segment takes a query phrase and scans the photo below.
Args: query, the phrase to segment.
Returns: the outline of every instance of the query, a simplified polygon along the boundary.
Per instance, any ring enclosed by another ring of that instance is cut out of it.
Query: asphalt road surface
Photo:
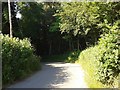
[[[84,80],[84,72],[79,64],[75,64],[67,63],[55,62],[57,63],[43,63],[42,66],[42,70],[39,71],[34,74],[26,79],[15,84],[10,86],[9,88],[87,88],[87,86]]]

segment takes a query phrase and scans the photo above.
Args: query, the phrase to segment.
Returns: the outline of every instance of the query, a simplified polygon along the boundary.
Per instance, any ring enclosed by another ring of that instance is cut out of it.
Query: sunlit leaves
[[[105,24],[106,28],[106,30],[107,28],[109,32],[108,32],[104,34],[103,34],[102,38],[100,38],[99,44],[98,48],[99,46],[99,54],[98,59],[100,63],[100,67],[101,66],[98,71],[98,75],[99,79],[98,80],[105,84],[113,85],[114,83],[115,78],[118,77],[118,76],[120,72],[119,66],[120,64],[119,57],[118,48],[119,48],[117,44],[118,36],[119,29],[120,29],[118,24],[119,24],[117,20],[116,24],[115,22],[113,26],[112,26]],[[102,63],[102,67],[101,65]]]
[[[2,65],[3,69],[2,73],[3,75],[2,79],[3,81],[3,85],[8,84],[20,79],[24,78],[26,75],[39,68],[39,59],[38,57],[34,55],[34,49],[31,44],[29,40],[27,38],[22,40],[16,37],[12,38],[11,39],[8,35],[4,35],[0,34],[0,38],[2,39]]]
[[[85,34],[86,36],[87,32],[91,29],[89,28],[88,27],[90,26],[98,21],[99,20],[96,20],[99,15],[96,14],[98,13],[96,13],[98,9],[98,7],[93,5],[95,4],[93,3],[78,2],[75,2],[71,3],[62,3],[62,11],[61,9],[57,15],[59,16],[61,22],[60,23],[60,28],[61,32],[65,32],[70,33],[72,31],[74,36],[76,36],[78,34]]]

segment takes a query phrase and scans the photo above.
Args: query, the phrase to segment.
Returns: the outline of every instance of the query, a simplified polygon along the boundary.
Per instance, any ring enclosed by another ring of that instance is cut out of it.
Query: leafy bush
[[[100,39],[99,40],[98,45],[97,45],[93,47],[91,47],[81,52],[81,53],[77,62],[82,64],[80,65],[82,65],[84,69],[88,74],[87,83],[89,79],[90,83],[89,81],[89,84],[91,88],[95,88],[93,87],[95,86],[90,84],[92,82],[94,85],[95,84],[94,81],[98,83],[96,80],[100,81],[102,86],[104,87],[104,85],[107,85],[105,86],[112,87],[117,87],[118,85],[117,86],[118,77],[120,73],[120,53],[118,52],[119,48],[118,44],[119,44],[118,38],[119,34],[119,26],[117,21],[113,26],[107,25],[109,24],[103,25],[106,26],[102,29],[108,31],[103,34],[102,34]],[[93,79],[94,78],[96,79]]]
[[[71,52],[67,52],[63,54],[57,55],[52,55],[43,57],[42,61],[45,62],[65,62],[69,63],[67,62],[74,63],[76,61],[79,55],[80,51],[73,51]]]
[[[87,49],[82,51],[79,56],[77,61],[75,62],[80,64],[81,64],[81,65],[85,72],[84,75],[85,73],[85,80],[89,88],[104,88],[105,86],[101,83],[96,80],[97,75],[96,74],[97,70],[98,71],[99,62],[98,64],[96,57],[97,58],[99,50],[98,52],[98,46],[93,47],[87,48]]]
[[[25,77],[33,71],[37,70],[39,67],[40,62],[39,57],[38,57],[33,54],[34,50],[29,40],[28,39],[24,39],[22,40],[18,38],[14,37],[15,38],[11,38],[7,35],[2,35],[1,33],[0,37],[2,40],[2,70],[3,68],[2,73],[3,85],[6,84],[12,83],[13,81],[21,79]]]
[[[107,29],[110,31],[107,33],[103,34],[99,41],[98,47],[99,49],[99,54],[97,60],[99,60],[99,69],[97,75],[98,73],[98,80],[104,84],[113,85],[116,78],[118,78],[118,76],[120,72],[120,60],[118,50],[119,49],[118,45],[117,41],[118,43],[118,38],[119,30],[118,23],[116,23],[112,26],[107,25]]]
[[[73,51],[68,53],[68,57],[66,58],[65,62],[74,63],[78,58],[80,51],[78,49],[77,51]]]
[[[67,59],[68,55],[68,53],[63,53],[65,54],[52,55],[46,56],[41,58],[43,59],[40,61],[45,62],[63,62]]]

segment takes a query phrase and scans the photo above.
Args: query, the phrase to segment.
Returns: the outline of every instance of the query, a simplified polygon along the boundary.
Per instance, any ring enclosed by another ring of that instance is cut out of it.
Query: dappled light
[[[21,82],[9,87],[10,88],[29,88],[27,87],[32,88],[85,88],[87,87],[84,81],[84,77],[83,72],[79,64],[75,64],[65,63],[58,62],[54,63],[43,63],[42,66],[42,70],[34,74],[29,78],[28,78],[25,80]]]
[[[120,87],[120,54],[119,50],[120,40],[120,2],[113,2],[109,0],[102,2],[96,2],[93,0],[89,2],[89,0],[81,2],[36,2],[38,1],[32,2],[17,2],[16,0],[12,2],[8,1],[9,2],[2,2],[2,30],[0,34],[1,44],[2,50],[0,51],[2,59],[1,66],[2,64],[2,71],[0,74],[2,74],[2,83],[3,88],[9,88],[7,87],[14,88],[116,88]]]

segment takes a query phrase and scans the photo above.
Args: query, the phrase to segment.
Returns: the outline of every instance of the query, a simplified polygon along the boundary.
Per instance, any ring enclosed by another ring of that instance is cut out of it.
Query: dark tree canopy
[[[100,38],[100,35],[104,33],[109,31],[101,29],[103,28],[103,23],[108,23],[112,25],[117,20],[119,20],[120,14],[120,3],[118,2],[108,2],[110,3],[102,2],[73,2],[69,3],[47,2],[42,3],[34,2],[12,2],[11,5],[12,20],[13,28],[13,36],[18,36],[16,37],[22,38],[26,37],[30,38],[32,43],[35,48],[38,55],[45,55],[58,54],[63,53],[67,51],[78,50],[82,50],[89,46],[94,45],[98,42],[98,38]],[[9,32],[8,11],[7,7],[7,3],[3,3],[3,12],[2,17],[3,33],[8,34]],[[20,19],[15,17],[18,11],[22,16]]]

